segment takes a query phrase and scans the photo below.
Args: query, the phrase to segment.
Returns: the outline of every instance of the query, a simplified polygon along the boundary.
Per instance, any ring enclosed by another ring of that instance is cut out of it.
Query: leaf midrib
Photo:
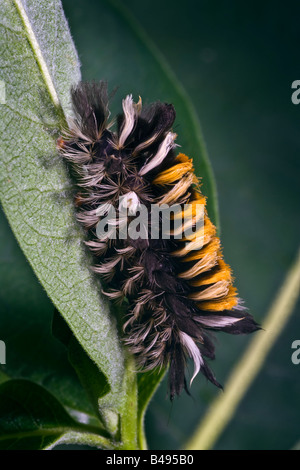
[[[35,58],[40,70],[42,76],[50,96],[53,103],[57,108],[61,108],[60,100],[58,96],[49,70],[34,32],[29,19],[24,8],[21,0],[13,0],[14,4],[26,31],[27,37]]]

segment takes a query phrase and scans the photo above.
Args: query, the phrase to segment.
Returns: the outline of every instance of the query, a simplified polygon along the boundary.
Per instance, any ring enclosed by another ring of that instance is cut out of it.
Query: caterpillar
[[[127,302],[127,312],[123,327],[125,344],[135,356],[142,372],[165,366],[168,370],[168,386],[171,401],[184,390],[189,393],[186,377],[187,358],[193,359],[194,369],[190,384],[199,372],[217,387],[221,387],[206,361],[215,359],[215,348],[212,333],[219,330],[233,334],[253,333],[259,326],[245,308],[234,285],[230,266],[224,262],[220,240],[206,210],[206,198],[201,194],[199,181],[195,174],[192,159],[182,153],[176,153],[176,134],[171,130],[175,119],[175,110],[172,104],[159,102],[143,107],[141,97],[136,104],[130,94],[122,102],[123,112],[110,122],[109,101],[107,82],[81,82],[70,90],[74,114],[58,141],[59,152],[70,167],[77,189],[75,200],[78,220],[88,234],[86,242],[95,259],[93,270],[103,280],[103,293],[111,300]],[[165,233],[160,226],[163,218],[159,208],[177,207],[177,211],[169,215],[170,228]],[[153,224],[150,214],[152,208],[158,209],[158,222],[155,234],[152,233]],[[186,234],[178,233],[176,222],[193,230]],[[197,207],[202,207],[201,217],[197,215]],[[139,220],[143,208],[146,216]],[[136,230],[129,230],[131,222]]]

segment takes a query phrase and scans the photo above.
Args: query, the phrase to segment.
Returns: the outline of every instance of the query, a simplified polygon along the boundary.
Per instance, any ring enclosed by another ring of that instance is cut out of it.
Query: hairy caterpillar
[[[224,262],[219,239],[216,235],[216,229],[208,217],[205,207],[206,201],[200,190],[191,159],[182,153],[176,154],[175,134],[171,131],[175,118],[175,111],[172,105],[158,102],[143,109],[141,99],[135,104],[130,94],[122,101],[123,113],[116,118],[116,130],[112,130],[113,123],[109,123],[107,83],[82,83],[71,91],[74,116],[58,142],[59,151],[71,166],[79,190],[75,201],[78,211],[77,218],[89,233],[89,239],[86,243],[95,257],[94,271],[99,274],[108,286],[105,293],[111,299],[128,299],[128,317],[124,323],[124,339],[143,370],[149,370],[156,367],[169,366],[169,387],[171,400],[184,389],[188,392],[185,374],[186,358],[191,357],[194,362],[194,371],[191,383],[200,370],[213,384],[220,387],[205,359],[214,359],[214,346],[211,336],[212,331],[220,330],[233,334],[250,333],[260,328],[243,306],[234,287],[230,267]],[[169,237],[164,237],[159,227],[159,237],[152,235],[150,215],[139,225],[138,236],[134,236],[124,229],[130,221],[135,221],[143,208],[161,207],[170,205],[181,208],[179,212],[171,217]],[[200,204],[204,209],[202,220],[202,237],[198,237],[201,229],[187,236],[176,237],[175,222],[178,216],[181,222],[185,206],[190,215],[190,228],[194,228],[198,219],[196,209]],[[99,224],[105,221],[106,229],[99,234]],[[114,209],[114,219],[109,213],[110,209]]]

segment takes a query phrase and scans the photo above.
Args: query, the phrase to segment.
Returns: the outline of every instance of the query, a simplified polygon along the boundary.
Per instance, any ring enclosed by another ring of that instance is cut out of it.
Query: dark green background
[[[296,253],[299,240],[299,195],[300,107],[291,103],[291,83],[300,78],[299,35],[300,9],[297,2],[255,1],[247,3],[236,1],[213,1],[128,0],[123,2],[159,49],[186,89],[198,113],[218,188],[222,240],[226,261],[232,265],[241,297],[257,320],[261,322],[275,296]],[[216,445],[216,449],[289,449],[300,439],[300,367],[291,363],[291,342],[300,338],[299,302],[291,319],[272,350],[262,370],[245,397],[236,414]],[[21,326],[19,333],[14,333],[11,324],[2,323],[1,337],[5,333],[8,358],[18,363],[20,376],[39,377],[29,363],[42,367],[48,362],[49,372],[45,385],[54,392],[60,383],[58,396],[63,394],[64,351],[58,343],[47,336],[51,319],[52,307],[24,260],[3,219],[0,232],[1,246],[0,259],[3,282],[0,287],[1,306],[6,315],[14,315]],[[140,93],[145,101],[166,99],[157,82],[157,96],[153,96],[156,78],[141,65],[143,51],[134,35],[130,43],[121,26],[122,21],[106,2],[93,0],[62,0],[82,65],[83,79],[108,79],[111,88],[120,87],[112,105],[117,109],[124,94],[129,92]],[[175,449],[183,445],[211,401],[219,392],[201,377],[193,383],[192,398],[183,396],[171,406],[166,397],[166,382],[162,384],[147,413],[147,435],[150,449]],[[219,334],[217,338],[217,359],[212,366],[222,384],[249,341],[247,337],[235,337]],[[41,347],[40,355],[29,346],[27,351],[16,349],[16,336],[24,337],[33,333]],[[128,48],[137,41],[136,61],[132,61]],[[37,312],[31,316],[32,325],[26,323],[26,312],[33,309]],[[180,135],[180,112],[176,132]],[[25,358],[20,366],[19,359],[21,351]],[[81,399],[78,387],[78,408]]]

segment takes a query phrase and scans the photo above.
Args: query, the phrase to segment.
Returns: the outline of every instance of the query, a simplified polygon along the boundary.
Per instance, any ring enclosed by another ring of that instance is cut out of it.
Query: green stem
[[[138,402],[137,379],[136,367],[135,362],[132,356],[128,356],[126,360],[126,373],[124,381],[125,399],[122,407],[121,418],[121,438],[122,446],[118,449],[127,450],[140,450],[138,439]]]
[[[239,404],[262,367],[269,352],[286,324],[292,313],[299,295],[300,281],[300,249],[299,251],[296,260],[290,270],[278,294],[265,319],[262,331],[255,335],[240,361],[234,369],[226,385],[224,394],[220,395],[212,404],[206,415],[192,437],[187,443],[185,447],[188,450],[211,449],[231,419]]]

